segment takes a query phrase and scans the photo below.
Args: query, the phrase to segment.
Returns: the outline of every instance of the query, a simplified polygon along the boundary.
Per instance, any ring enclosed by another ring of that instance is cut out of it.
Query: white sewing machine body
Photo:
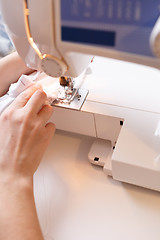
[[[160,100],[160,95],[158,89],[160,89],[160,82],[157,71],[155,71],[155,80],[149,69],[139,67],[139,79],[134,78],[135,66],[127,65],[123,65],[123,71],[112,67],[113,75],[115,75],[114,71],[121,73],[109,80],[107,76],[112,74],[107,74],[110,70],[108,59],[102,59],[98,58],[92,65],[92,74],[87,76],[83,82],[82,87],[89,90],[89,94],[83,106],[80,111],[64,108],[55,107],[55,113],[52,120],[56,123],[57,128],[67,131],[88,135],[95,138],[95,142],[89,154],[89,158],[92,163],[102,166],[107,174],[113,176],[114,179],[138,185],[160,191],[160,165],[159,161],[160,147],[160,132],[159,128],[160,112],[159,104]],[[119,25],[111,23],[107,26],[103,22],[95,23],[81,21],[77,27],[77,16],[72,16],[72,26],[70,26],[70,21],[66,19],[63,10],[67,10],[68,1],[62,0],[28,0],[30,15],[30,27],[33,39],[42,53],[52,55],[66,62],[68,69],[65,73],[66,75],[77,76],[82,73],[92,58],[84,54],[98,55],[148,65],[153,67],[160,68],[160,60],[154,56],[150,48],[149,37],[159,15],[158,0],[153,3],[144,1],[137,1],[135,9],[143,10],[151,12],[150,7],[146,8],[147,4],[155,4],[153,8],[154,21],[152,14],[148,16],[149,26],[145,26],[146,20],[141,22],[137,21],[137,25],[131,24],[127,26]],[[1,4],[5,21],[6,21],[8,30],[18,52],[29,66],[36,69],[41,70],[41,61],[29,43],[27,38],[24,19],[24,8],[22,0],[16,0],[11,8],[11,1],[7,0],[1,0]],[[106,27],[109,38],[108,46],[100,45],[96,43],[91,44],[85,39],[81,40],[85,42],[70,42],[65,34],[66,28],[80,28],[83,24],[83,31],[89,27],[92,35],[95,26],[102,27],[101,31],[102,37]],[[69,1],[72,5],[75,15],[78,9],[82,11],[85,6],[86,21],[90,16],[90,9],[92,5],[90,1]],[[127,45],[125,41],[129,42],[133,39],[132,45]],[[115,36],[119,36],[118,41],[115,45]],[[136,1],[126,1],[125,4],[132,3]],[[102,3],[100,15],[103,9],[102,1],[97,1]],[[130,25],[134,25],[133,29],[130,30]],[[140,39],[136,38],[140,33]],[[132,7],[127,5],[129,10]],[[109,9],[113,9],[112,4]],[[147,38],[147,43],[143,40]],[[81,2],[81,6],[77,5]]]
[[[159,78],[160,74],[159,71],[126,63],[120,63],[102,58],[96,58],[91,67],[92,73],[86,76],[83,82],[83,87],[89,89],[89,94],[81,110],[81,111],[60,108],[54,107],[55,114],[52,119],[56,124],[57,128],[63,130],[95,137],[95,141],[88,155],[90,162],[103,167],[104,171],[115,179],[148,188],[160,191],[160,161],[159,157],[160,151],[160,134],[159,130],[160,118],[160,96],[159,91],[160,83]],[[120,83],[118,75],[123,74],[123,78]],[[112,73],[114,67],[116,63],[117,72]],[[130,74],[131,71],[135,72],[131,77]],[[108,67],[108,73],[106,76],[106,70]]]
[[[159,0],[153,2],[144,0],[132,1],[126,0],[122,3],[121,1],[97,0],[93,4],[91,0],[72,0],[68,1],[62,0],[16,0],[12,2],[9,0],[0,0],[3,16],[10,36],[18,52],[28,66],[35,69],[42,70],[42,59],[39,58],[35,50],[32,50],[35,44],[43,55],[48,55],[55,58],[54,60],[58,59],[57,64],[53,63],[54,69],[61,67],[61,61],[66,64],[67,68],[63,75],[75,77],[79,76],[90,62],[93,56],[102,56],[132,62],[138,63],[158,68],[160,68],[160,59],[154,56],[154,52],[160,57],[159,32],[156,26],[157,19],[160,15],[159,4]],[[24,19],[25,12],[29,13],[29,25],[33,46],[29,43],[27,33],[25,18]],[[27,10],[24,9],[24,2],[26,2]],[[156,31],[152,34],[154,27]]]

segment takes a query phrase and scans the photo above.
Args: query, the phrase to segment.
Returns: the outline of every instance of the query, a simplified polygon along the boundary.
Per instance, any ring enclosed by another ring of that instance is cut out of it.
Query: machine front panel
[[[153,57],[149,41],[151,32],[155,24],[157,19],[160,15],[160,1],[158,0],[150,1],[152,0],[66,0],[61,0],[61,31],[62,41],[83,44],[87,44],[95,46],[103,47],[123,52],[137,54],[139,55]]]

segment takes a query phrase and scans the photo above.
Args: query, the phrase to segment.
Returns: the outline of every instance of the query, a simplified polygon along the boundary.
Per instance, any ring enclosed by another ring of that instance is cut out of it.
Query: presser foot
[[[80,89],[74,88],[72,89],[64,89],[58,92],[58,98],[52,102],[51,106],[57,106],[61,107],[66,108],[77,110],[80,110],[82,108],[83,104],[85,101],[89,91],[85,89]]]

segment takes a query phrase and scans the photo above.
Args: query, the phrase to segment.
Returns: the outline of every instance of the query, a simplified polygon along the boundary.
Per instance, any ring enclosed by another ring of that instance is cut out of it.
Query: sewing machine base
[[[79,134],[90,136],[95,138],[95,141],[88,155],[90,162],[98,166],[102,166],[105,173],[111,176],[116,180],[125,182],[160,191],[160,159],[158,157],[160,153],[159,147],[160,145],[160,138],[155,136],[156,127],[155,122],[159,123],[160,116],[159,114],[131,109],[121,108],[104,104],[86,101],[81,111],[71,109],[67,109],[58,107],[54,107],[54,115],[52,120],[56,125],[58,129]],[[148,122],[144,124],[145,119],[148,119]],[[134,120],[138,118],[138,122]],[[92,111],[93,107],[95,111]]]
[[[56,124],[57,129],[89,136],[96,139],[88,154],[89,160],[93,163],[102,167],[105,173],[117,180],[160,191],[160,105],[160,96],[159,91],[160,87],[159,72],[152,69],[137,66],[120,62],[117,62],[96,57],[91,66],[91,73],[86,76],[81,87],[90,91],[80,111],[73,110],[64,108],[54,107],[54,114],[51,120]],[[129,74],[134,71],[134,74]]]

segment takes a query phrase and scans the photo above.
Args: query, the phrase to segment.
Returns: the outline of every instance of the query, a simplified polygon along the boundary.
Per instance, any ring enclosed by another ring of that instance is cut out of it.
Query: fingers
[[[40,84],[36,84],[32,86],[27,89],[20,94],[19,95],[13,102],[10,106],[12,108],[13,106],[14,110],[16,108],[20,108],[24,107],[33,94],[39,89],[42,89],[42,86]]]
[[[13,109],[23,109],[23,112],[26,113],[37,115],[42,125],[45,126],[45,127],[48,132],[48,128],[51,132],[53,131],[54,133],[55,129],[55,126],[52,124],[46,124],[52,115],[53,113],[53,109],[50,105],[46,105],[47,96],[45,92],[42,90],[42,86],[40,84],[36,84],[34,85],[23,92],[18,96],[10,106]]]
[[[56,128],[54,124],[52,123],[48,123],[47,125],[46,123],[45,130],[45,134],[44,132],[45,136],[45,141],[46,147],[47,147],[51,140],[54,135]]]
[[[46,99],[47,101],[47,96],[45,92],[44,91],[39,89],[40,90],[38,90],[35,92],[34,93],[30,98],[26,104],[25,107],[25,109],[31,113],[36,114],[40,113],[39,112],[45,104]]]
[[[45,122],[49,122],[48,121],[51,117],[53,113],[53,107],[49,105],[44,105],[38,114],[38,115],[42,120],[45,125],[47,123]]]
[[[50,138],[52,138],[54,134],[56,129],[55,124],[51,123],[47,123],[49,124],[46,124],[46,130],[50,136]]]

